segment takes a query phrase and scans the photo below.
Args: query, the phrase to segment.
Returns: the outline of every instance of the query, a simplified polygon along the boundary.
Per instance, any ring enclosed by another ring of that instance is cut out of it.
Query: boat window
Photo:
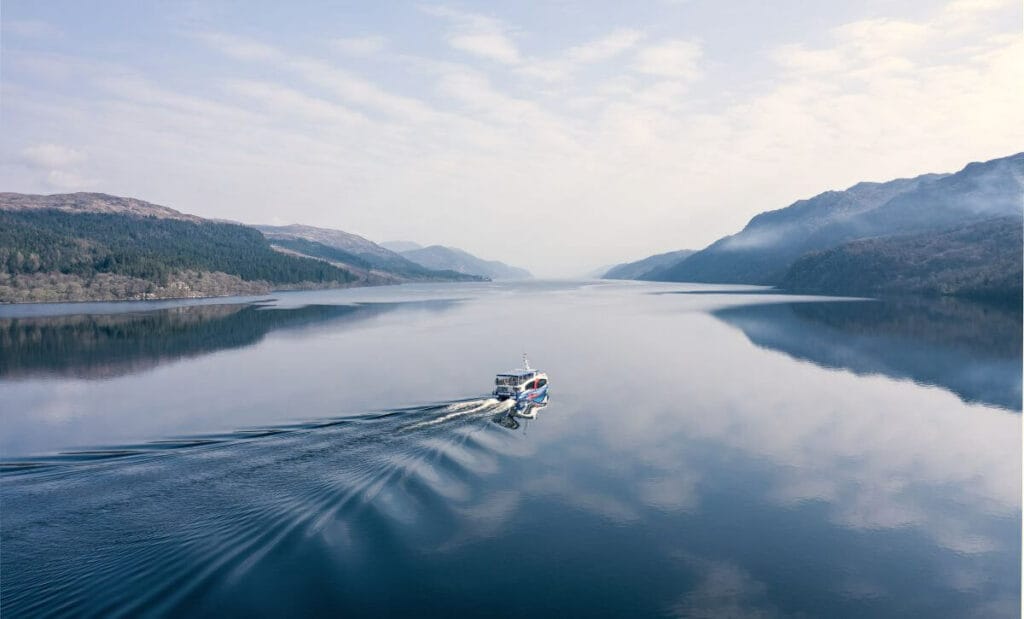
[[[538,388],[542,387],[546,385],[548,381],[546,381],[548,380],[543,378],[539,380],[537,386]]]

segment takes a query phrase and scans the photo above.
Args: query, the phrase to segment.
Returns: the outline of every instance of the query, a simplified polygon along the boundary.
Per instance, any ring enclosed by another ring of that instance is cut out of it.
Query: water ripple
[[[498,472],[500,459],[518,451],[509,445],[522,437],[491,420],[509,407],[492,399],[474,399],[347,417],[85,450],[0,462],[0,487],[4,508],[3,544],[5,573],[2,588],[5,614],[12,616],[97,616],[162,615],[215,609],[217,598],[285,557],[332,548],[340,552],[331,558],[343,573],[352,567],[362,539],[388,540],[430,515],[429,522],[456,519],[474,497],[469,479]]]

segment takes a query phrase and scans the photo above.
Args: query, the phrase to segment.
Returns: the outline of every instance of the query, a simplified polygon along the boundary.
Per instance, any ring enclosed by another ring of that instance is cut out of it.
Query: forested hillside
[[[887,237],[854,241],[829,250],[808,254],[794,263],[779,285],[787,291],[806,293],[878,295],[909,294],[945,295],[1014,302],[1019,308],[1022,292],[1022,223],[1020,218],[1008,217],[988,220],[934,233]]]
[[[319,260],[291,256],[275,251],[259,231],[237,224],[97,212],[72,212],[50,209],[4,210],[0,204],[0,301],[114,299],[253,293],[278,288],[347,285],[356,279],[352,274]]]

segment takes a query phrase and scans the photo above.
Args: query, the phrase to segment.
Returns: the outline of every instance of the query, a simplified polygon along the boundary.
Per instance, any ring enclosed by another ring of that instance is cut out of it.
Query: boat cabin
[[[509,372],[497,375],[495,381],[495,388],[494,395],[500,398],[505,397],[512,397],[525,391],[543,388],[547,383],[547,379],[545,374],[536,370],[528,369],[518,369]]]

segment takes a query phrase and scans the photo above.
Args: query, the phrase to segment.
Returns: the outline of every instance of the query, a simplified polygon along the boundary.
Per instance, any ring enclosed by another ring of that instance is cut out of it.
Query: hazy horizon
[[[524,267],[541,277],[577,276],[602,266],[682,248],[697,249],[742,227],[754,215],[830,189],[933,172],[955,172],[968,163],[1011,155],[1024,145],[1024,126],[1015,120],[1024,103],[1024,45],[1019,34],[1021,5],[1001,0],[866,2],[858,6],[736,5],[664,0],[640,5],[565,3],[531,6],[508,3],[400,3],[369,7],[358,4],[294,8],[268,3],[246,5],[247,13],[228,3],[104,4],[5,2],[3,7],[0,190],[39,193],[91,191],[134,197],[205,217],[278,225],[294,223],[345,230],[378,242],[401,241],[455,246],[484,258]]]

